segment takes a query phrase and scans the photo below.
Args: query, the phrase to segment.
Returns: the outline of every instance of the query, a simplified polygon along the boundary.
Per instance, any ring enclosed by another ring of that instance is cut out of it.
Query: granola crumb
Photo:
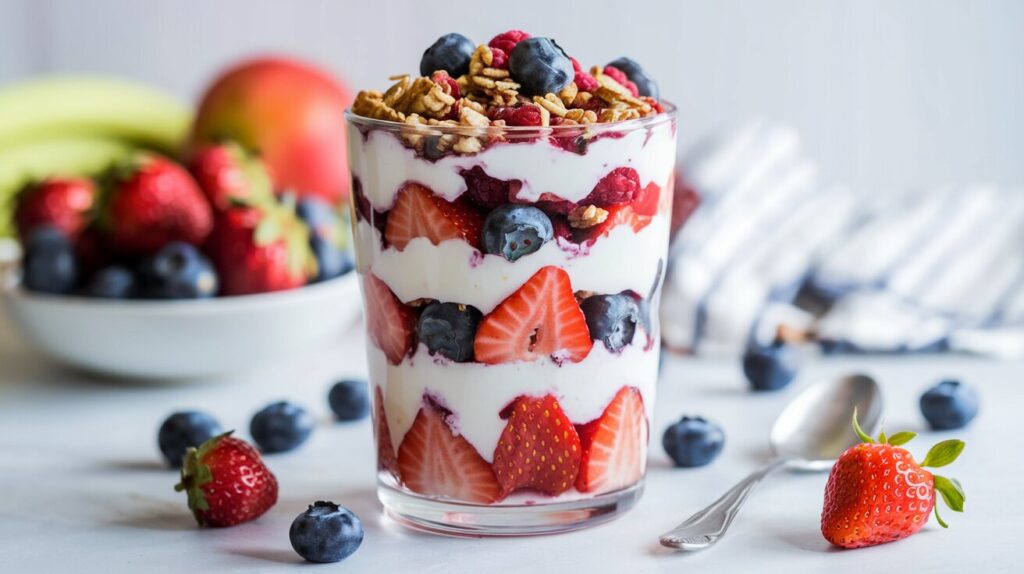
[[[579,206],[573,209],[568,215],[568,220],[571,227],[578,229],[585,229],[602,223],[608,218],[609,211],[591,204],[586,206]]]

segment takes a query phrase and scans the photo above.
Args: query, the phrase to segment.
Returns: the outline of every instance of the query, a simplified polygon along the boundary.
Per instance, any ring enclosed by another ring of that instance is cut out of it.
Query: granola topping
[[[570,82],[557,92],[529,97],[521,92],[521,84],[510,71],[510,57],[516,57],[512,49],[520,38],[499,36],[506,43],[479,44],[469,56],[469,45],[461,58],[469,57],[468,70],[463,59],[457,76],[449,75],[450,70],[436,70],[429,76],[396,75],[389,78],[395,83],[384,92],[369,89],[359,92],[352,108],[354,115],[406,124],[401,136],[403,141],[423,156],[434,159],[448,153],[466,155],[478,153],[491,143],[500,140],[500,130],[488,129],[505,127],[509,111],[533,105],[540,111],[540,128],[555,125],[586,125],[626,121],[655,115],[663,111],[659,102],[652,97],[635,95],[635,87],[622,71],[610,66],[593,66],[588,74],[571,58],[577,81]],[[584,227],[600,223],[595,218],[608,216],[591,210],[586,216],[580,214],[577,224]],[[462,127],[458,134],[443,132],[438,127]],[[422,63],[421,72],[432,66]],[[536,125],[536,111],[533,118],[529,125]],[[555,59],[569,56],[555,54]]]

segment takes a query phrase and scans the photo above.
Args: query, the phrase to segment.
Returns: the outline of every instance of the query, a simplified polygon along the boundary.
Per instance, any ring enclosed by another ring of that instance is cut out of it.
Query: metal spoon
[[[775,470],[784,466],[793,470],[820,471],[829,469],[842,452],[856,443],[858,439],[851,429],[851,417],[856,408],[861,425],[869,431],[877,426],[882,413],[882,398],[877,383],[871,378],[864,375],[852,375],[834,380],[819,382],[808,387],[792,400],[779,415],[771,431],[770,440],[773,459],[739,483],[710,505],[659,538],[662,545],[680,550],[695,551],[711,547],[724,535],[748,496],[763,479]]]

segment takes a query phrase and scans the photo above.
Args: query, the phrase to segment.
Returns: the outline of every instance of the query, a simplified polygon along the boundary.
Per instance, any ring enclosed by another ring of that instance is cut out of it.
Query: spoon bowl
[[[785,459],[787,468],[795,470],[815,471],[828,470],[844,451],[859,441],[851,430],[851,415],[855,408],[861,425],[866,429],[874,429],[879,424],[882,412],[882,401],[879,387],[872,378],[862,374],[855,374],[831,380],[823,381],[810,385],[789,403],[779,415],[770,433],[770,446],[775,458]]]
[[[774,456],[772,460],[752,473],[710,505],[660,537],[661,545],[685,551],[696,551],[710,547],[721,539],[749,495],[764,478],[779,468],[786,467],[794,470],[815,471],[827,470],[844,451],[859,441],[851,428],[855,409],[863,428],[870,430],[878,425],[882,411],[882,396],[876,382],[868,376],[858,374],[815,383],[803,390],[781,412],[771,430],[769,443]]]

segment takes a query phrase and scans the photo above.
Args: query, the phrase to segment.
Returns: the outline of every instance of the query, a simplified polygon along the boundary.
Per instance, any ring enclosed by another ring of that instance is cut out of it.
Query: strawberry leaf
[[[894,446],[900,446],[906,444],[917,436],[917,433],[907,431],[903,431],[888,437],[887,444]]]
[[[855,408],[853,413],[852,422],[853,428],[855,432],[862,442],[867,443],[875,443],[875,440],[866,433],[861,427],[858,421],[857,414],[857,409]]]
[[[950,439],[939,443],[933,446],[927,454],[920,466],[935,468],[945,466],[955,461],[964,449],[965,445],[963,441],[955,439]]]
[[[957,480],[941,476],[934,476],[934,483],[935,489],[939,492],[947,506],[952,510],[958,512],[963,512],[965,498],[965,494],[961,485]]]
[[[941,517],[938,510],[938,505],[934,505],[933,508],[936,519],[939,525],[943,528],[948,528],[948,525]]]

